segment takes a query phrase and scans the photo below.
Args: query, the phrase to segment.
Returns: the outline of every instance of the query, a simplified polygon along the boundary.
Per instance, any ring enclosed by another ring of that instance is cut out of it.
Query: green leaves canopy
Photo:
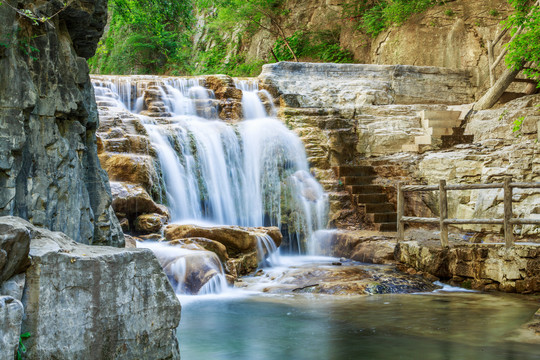
[[[524,71],[527,76],[533,78],[538,78],[540,75],[539,67],[540,61],[540,7],[534,5],[535,1],[525,0],[509,0],[509,3],[514,7],[515,11],[505,22],[505,27],[511,29],[511,34],[514,35],[520,26],[523,31],[511,42],[507,45],[508,53],[505,60],[508,66],[514,69],[518,69],[526,62],[531,62],[535,65]]]

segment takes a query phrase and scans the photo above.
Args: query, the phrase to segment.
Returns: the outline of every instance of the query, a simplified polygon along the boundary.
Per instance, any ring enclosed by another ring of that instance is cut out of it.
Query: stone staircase
[[[464,135],[464,130],[461,126],[462,121],[461,117],[462,111],[449,111],[445,110],[429,111],[425,110],[421,112],[421,123],[425,134],[420,136],[416,136],[413,144],[406,144],[402,145],[402,151],[411,152],[423,152],[430,149],[437,148],[448,148],[461,143],[470,143],[474,140],[472,135]]]
[[[382,187],[373,183],[377,176],[373,167],[364,165],[365,166],[344,166],[334,167],[333,170],[349,194],[353,203],[357,210],[362,215],[359,217],[364,219],[368,226],[378,231],[396,231],[397,227],[397,216],[394,205],[388,201],[388,198]]]

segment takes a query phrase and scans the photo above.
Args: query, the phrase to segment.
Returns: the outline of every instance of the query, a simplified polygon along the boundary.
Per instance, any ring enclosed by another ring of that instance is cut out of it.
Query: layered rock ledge
[[[455,243],[448,249],[441,248],[440,242],[432,240],[408,241],[398,243],[395,250],[395,258],[406,267],[410,267],[416,270],[428,273],[441,279],[448,280],[455,284],[478,290],[495,290],[507,292],[529,293],[540,292],[540,244],[518,243],[513,247],[507,249],[504,244],[481,244]]]

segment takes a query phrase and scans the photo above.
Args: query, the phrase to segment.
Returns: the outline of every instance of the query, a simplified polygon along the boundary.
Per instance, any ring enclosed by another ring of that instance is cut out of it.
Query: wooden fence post
[[[400,180],[397,185],[397,241],[399,242],[404,240],[404,223],[402,222],[402,218],[404,215],[404,208],[405,204],[404,193],[402,189],[403,184]]]
[[[447,199],[446,180],[440,180],[439,185],[439,193],[440,215],[440,231],[441,247],[445,248],[449,247],[448,236],[448,225],[443,222],[448,218],[448,208]]]
[[[513,226],[510,222],[513,216],[512,205],[512,189],[510,185],[512,178],[510,177],[505,177],[504,180],[504,234],[506,247],[511,247],[514,245]]]

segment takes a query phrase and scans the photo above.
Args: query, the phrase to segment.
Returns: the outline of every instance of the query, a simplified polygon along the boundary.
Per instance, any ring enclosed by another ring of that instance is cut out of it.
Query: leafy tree
[[[191,39],[191,30],[194,22],[192,1],[188,0],[179,1],[145,0],[114,0],[110,2],[111,8],[111,16],[110,29],[107,37],[103,39],[96,58],[91,61],[91,65],[102,72],[127,73],[137,72],[154,73],[160,73],[169,71],[177,73],[185,73],[190,53]]]
[[[509,0],[509,2],[514,8],[514,13],[504,22],[505,27],[511,29],[511,34],[516,37],[507,45],[508,53],[505,60],[508,66],[515,70],[521,69],[525,63],[531,64],[523,71],[528,77],[537,79],[540,75],[540,12],[539,1],[523,0]]]

